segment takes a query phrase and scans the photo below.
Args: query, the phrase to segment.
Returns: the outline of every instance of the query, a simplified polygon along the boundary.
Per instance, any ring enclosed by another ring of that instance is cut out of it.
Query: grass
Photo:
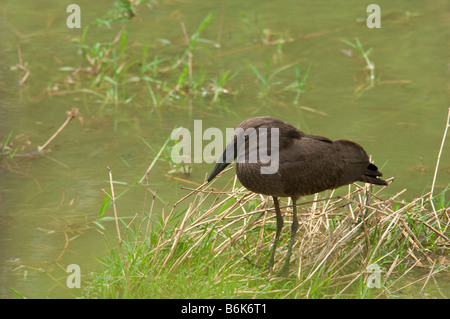
[[[387,199],[382,198],[383,188],[374,191],[371,187],[350,186],[346,195],[337,196],[332,192],[324,197],[316,195],[313,200],[299,204],[300,224],[288,279],[272,276],[264,269],[275,232],[275,223],[272,204],[264,197],[234,186],[236,181],[232,180],[220,190],[204,184],[194,189],[181,187],[190,192],[172,206],[168,206],[161,212],[154,212],[155,193],[147,192],[145,202],[150,195],[153,200],[139,213],[127,220],[115,218],[117,235],[105,233],[105,239],[111,248],[109,256],[101,259],[103,269],[90,275],[89,285],[83,289],[83,296],[91,298],[376,298],[394,297],[411,284],[404,284],[411,272],[418,276],[415,284],[422,293],[440,272],[448,272],[449,265],[445,260],[448,250],[449,203],[445,202],[445,192],[432,198],[426,194],[408,203],[397,199],[403,191]],[[289,238],[290,206],[284,202],[285,227],[277,251],[275,269],[281,267]],[[98,225],[104,224],[105,210],[113,208],[116,215],[113,183],[103,205]],[[367,281],[373,264],[380,268],[380,288],[368,288]],[[434,201],[436,211],[431,210],[430,201]],[[445,292],[439,291],[438,298],[446,297]]]
[[[142,212],[126,219],[118,217],[116,202],[125,193],[115,196],[112,174],[110,170],[110,191],[106,194],[95,224],[104,235],[110,249],[110,255],[100,260],[104,269],[90,274],[89,284],[83,288],[83,296],[89,298],[394,298],[402,295],[441,298],[447,298],[448,291],[442,291],[435,277],[448,272],[449,264],[447,259],[449,246],[450,203],[445,201],[448,188],[434,196],[434,177],[432,191],[409,202],[398,200],[405,190],[387,198],[383,196],[384,187],[375,189],[371,186],[349,185],[347,194],[337,195],[337,191],[315,195],[313,199],[299,204],[299,226],[289,276],[285,278],[271,276],[265,268],[275,232],[275,223],[272,205],[267,198],[236,187],[236,177],[220,189],[213,187],[217,179],[210,184],[205,183],[195,188],[181,187],[189,192],[171,206],[167,205],[162,211],[154,214],[156,194],[150,192],[147,185]],[[289,237],[290,203],[281,202],[285,217],[285,224],[276,255],[275,269],[282,267]],[[110,220],[114,220],[116,233],[108,234],[103,225]],[[448,118],[436,166],[437,170],[449,123]],[[112,209],[115,217],[105,216]],[[164,144],[154,161],[160,157]],[[150,195],[152,203],[146,204]],[[433,282],[433,290],[427,287]],[[411,286],[416,286],[412,293]]]
[[[294,101],[294,104],[298,104],[301,94],[302,94],[307,91],[306,86],[306,81],[309,75],[311,67],[311,64],[309,64],[306,69],[302,77],[299,65],[296,65],[295,68],[296,81],[284,88],[286,89],[283,90],[291,90],[295,92],[296,94]]]
[[[271,70],[271,59],[267,60],[264,72],[259,71],[257,67],[249,63],[249,69],[241,66],[228,65],[217,70],[215,64],[211,66],[202,59],[196,58],[198,52],[208,55],[208,60],[220,59],[220,43],[204,37],[203,34],[217,16],[214,12],[207,14],[190,35],[184,22],[180,22],[180,31],[185,43],[180,45],[178,39],[164,39],[166,46],[171,48],[169,52],[180,51],[179,55],[175,54],[166,55],[162,52],[155,53],[155,49],[148,44],[131,41],[130,26],[137,22],[142,2],[121,1],[116,3],[103,18],[98,18],[85,28],[80,36],[71,38],[83,61],[79,66],[62,66],[59,70],[70,73],[62,79],[48,85],[48,95],[58,95],[80,93],[90,93],[101,97],[102,101],[99,112],[112,105],[116,114],[120,111],[119,106],[130,103],[138,96],[144,95],[151,108],[159,108],[164,105],[171,106],[173,102],[183,98],[192,99],[196,98],[209,99],[212,107],[228,112],[226,103],[219,103],[229,95],[237,94],[238,90],[231,82],[241,74],[245,77],[249,72],[255,76],[258,83],[256,90],[260,98],[269,98],[271,88],[291,79],[275,79],[279,73],[294,66],[298,62],[282,64],[280,59],[276,59],[274,69]],[[281,91],[295,92],[294,102],[298,103],[300,94],[305,92],[304,85],[310,69],[309,65],[304,75],[300,77],[299,67],[296,66],[294,82]],[[282,44],[293,40],[281,37],[277,40],[270,39],[270,31],[265,28],[262,32],[266,35],[258,40],[258,45],[275,48],[276,56],[282,56]],[[109,38],[105,36],[98,40],[93,39],[93,28],[107,28],[116,32]],[[241,12],[242,27],[248,29],[253,23]],[[221,38],[224,23],[221,19],[217,39]],[[247,95],[250,89],[245,88],[241,90]],[[249,50],[251,46],[243,49]],[[210,50],[204,48],[215,48]]]
[[[301,95],[306,92],[306,81],[310,72],[310,63],[301,75],[298,62],[283,63],[283,45],[292,42],[307,38],[316,37],[336,31],[328,30],[295,38],[281,32],[272,31],[257,19],[250,17],[244,12],[240,12],[240,22],[232,27],[224,25],[223,8],[205,15],[197,26],[186,25],[181,21],[179,34],[168,39],[162,34],[157,39],[165,44],[165,49],[161,50],[149,43],[132,40],[136,37],[132,33],[143,19],[139,15],[145,10],[153,11],[154,2],[121,0],[114,3],[104,16],[96,19],[84,28],[83,33],[70,39],[81,56],[79,65],[61,66],[60,70],[66,73],[59,81],[47,83],[47,95],[57,95],[87,93],[101,97],[99,113],[105,112],[105,108],[113,108],[117,117],[123,112],[119,106],[131,103],[135,100],[147,99],[151,111],[162,106],[176,107],[176,101],[182,99],[209,99],[210,105],[219,110],[229,112],[225,103],[221,103],[228,95],[242,92],[247,96],[251,93],[263,98],[270,98],[281,92],[289,92],[294,94],[294,104],[298,104]],[[365,50],[359,38],[355,38],[354,42],[343,40],[346,44],[360,54],[366,64],[364,74],[366,78],[355,90],[355,95],[375,86],[375,65],[369,58],[372,49]],[[265,64],[252,60],[248,68],[238,66],[231,60],[224,60],[222,56],[253,51],[262,48],[267,51],[264,55]],[[225,31],[239,33],[248,33],[249,41],[245,46],[226,49]],[[14,69],[26,72],[20,83],[25,82],[29,73],[18,46],[19,63]],[[256,87],[234,87],[233,79],[240,83],[247,81],[249,75],[256,77]],[[295,73],[281,77],[279,73],[295,66]],[[216,63],[209,64],[204,61],[217,61],[222,64],[218,69]],[[217,26],[217,34],[214,41],[211,32]],[[276,85],[282,85],[283,90],[272,90]],[[402,81],[384,81],[391,83],[407,83]],[[190,28],[196,30],[191,34],[187,33]],[[115,129],[120,121],[116,118]],[[349,55],[353,57],[353,53],[346,49]],[[104,28],[100,32],[93,28]],[[360,59],[354,59],[359,66]],[[204,34],[205,30],[209,32],[208,37]],[[209,103],[198,103],[205,106]],[[180,39],[184,39],[184,43],[180,43]],[[94,34],[101,34],[100,38]]]
[[[129,34],[128,25],[133,19],[137,12],[135,7],[130,8],[130,2],[124,1],[109,12],[106,18],[95,20],[96,25],[111,28],[113,24],[122,23],[122,27],[116,35],[113,40],[99,41],[89,45],[86,41],[89,27],[85,28],[81,37],[72,39],[77,44],[83,58],[88,63],[87,67],[70,68],[74,71],[69,77],[72,81],[76,77],[80,83],[84,79],[79,76],[86,74],[91,77],[91,88],[93,88],[103,96],[104,101],[103,105],[112,104],[116,105],[130,103],[138,93],[128,93],[126,84],[130,83],[143,85],[151,103],[155,107],[159,107],[173,99],[178,99],[183,96],[194,97],[199,96],[203,97],[211,96],[213,105],[226,93],[231,93],[224,88],[231,70],[226,70],[219,77],[205,78],[205,71],[201,68],[194,68],[193,53],[199,49],[198,42],[212,42],[201,38],[201,33],[214,18],[214,14],[210,13],[206,16],[192,35],[188,36],[184,22],[181,25],[187,47],[181,56],[174,59],[167,57],[149,56],[149,50],[147,45],[141,45],[140,55],[137,59],[135,54],[129,51],[127,47]],[[206,83],[210,84],[211,90],[206,90]],[[234,77],[238,72],[234,72],[230,78]],[[61,85],[54,85],[51,87],[58,87]]]
[[[261,73],[253,64],[249,63],[250,68],[261,84],[261,89],[259,95],[260,98],[266,97],[269,93],[270,88],[281,83],[280,81],[274,81],[274,79],[278,74],[293,66],[291,65],[285,65],[273,71],[270,71],[270,59],[266,63],[264,73]]]
[[[7,136],[6,136],[0,140],[1,147],[0,154],[2,156],[10,158],[13,158],[18,149],[17,147],[12,146],[12,139],[13,131],[10,131]]]
[[[346,40],[343,40],[344,43],[356,50],[360,54],[364,61],[366,65],[363,69],[367,70],[366,81],[360,85],[355,89],[355,94],[360,94],[365,91],[374,87],[375,85],[375,64],[369,59],[369,55],[372,51],[372,48],[365,50],[358,37],[356,37],[354,43]],[[349,55],[352,56],[352,54]]]

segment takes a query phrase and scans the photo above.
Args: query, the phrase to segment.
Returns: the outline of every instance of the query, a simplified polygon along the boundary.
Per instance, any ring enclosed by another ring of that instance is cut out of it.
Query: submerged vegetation
[[[86,26],[81,36],[71,39],[77,45],[83,60],[82,66],[74,67],[65,67],[61,69],[72,73],[60,82],[50,84],[48,94],[93,93],[103,98],[103,105],[112,104],[128,104],[139,94],[144,94],[153,107],[158,107],[181,98],[209,98],[211,107],[215,105],[225,96],[238,94],[238,88],[233,88],[231,82],[244,70],[250,71],[261,85],[259,97],[266,98],[269,88],[276,86],[281,87],[277,92],[296,92],[295,103],[299,100],[300,94],[306,91],[306,82],[311,64],[306,64],[304,74],[300,76],[300,63],[286,64],[271,71],[269,59],[265,66],[265,72],[260,73],[255,65],[247,61],[248,66],[235,69],[209,70],[196,61],[196,55],[200,50],[202,45],[216,50],[221,47],[218,42],[202,37],[202,33],[215,18],[215,14],[210,13],[205,16],[193,34],[189,35],[184,23],[180,22],[180,32],[183,36],[186,48],[177,56],[169,55],[165,56],[157,55],[151,56],[148,44],[130,42],[129,26],[139,14],[138,9],[141,2],[120,1],[103,19],[97,19],[94,23],[100,28],[111,28],[118,25],[122,26],[112,40],[104,40],[91,43],[87,40],[94,26]],[[288,39],[271,40],[269,30],[264,30],[260,40],[262,46],[276,46],[276,52],[281,52],[281,46]],[[286,85],[281,81],[274,80],[275,76],[283,70],[295,68],[292,74],[293,84]],[[159,39],[168,46],[172,46],[174,51],[180,51],[179,45],[172,45],[171,39]],[[208,54],[210,59],[215,59],[218,54],[204,49],[202,54]],[[91,83],[88,88],[73,90],[74,85],[78,87],[86,85],[86,81]],[[242,19],[243,28],[248,29],[249,19]],[[218,39],[222,29],[220,25]],[[135,89],[138,85],[143,89]]]

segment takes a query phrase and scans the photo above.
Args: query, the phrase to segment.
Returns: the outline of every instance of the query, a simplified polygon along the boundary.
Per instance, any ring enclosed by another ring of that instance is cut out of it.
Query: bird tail
[[[364,150],[359,144],[346,140],[338,140],[334,142],[337,146],[340,154],[344,159],[345,162],[349,164],[348,166],[348,170],[345,175],[346,176],[345,181],[360,181],[377,185],[381,185],[388,186],[387,182],[383,180],[378,178],[378,177],[383,175],[374,164],[370,163],[367,154]]]

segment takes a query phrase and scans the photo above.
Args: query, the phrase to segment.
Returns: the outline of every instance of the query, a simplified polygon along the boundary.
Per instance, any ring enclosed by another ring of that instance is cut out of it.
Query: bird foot
[[[289,275],[289,267],[283,267],[277,274],[276,276],[279,277],[288,277]]]
[[[269,264],[264,265],[264,267],[262,267],[262,272],[269,270],[269,272],[271,276],[275,275],[277,277],[288,277],[289,275],[289,267],[284,266],[280,271],[275,274],[274,273],[274,266],[275,265],[267,263]]]
[[[267,270],[269,270],[270,275],[273,275],[273,264],[269,262],[270,263],[265,264],[262,268],[261,266],[262,272],[263,272]]]

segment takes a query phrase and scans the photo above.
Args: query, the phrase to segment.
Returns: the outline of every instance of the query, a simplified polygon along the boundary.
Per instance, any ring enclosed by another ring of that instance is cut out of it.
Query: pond
[[[283,119],[309,134],[356,141],[364,147],[387,178],[395,178],[385,193],[387,197],[407,189],[401,199],[410,200],[430,191],[447,117],[449,62],[449,14],[447,1],[393,1],[381,4],[381,28],[368,28],[366,8],[373,1],[269,1],[265,2],[225,0],[212,2],[196,1],[144,1],[137,9],[136,16],[127,22],[113,20],[124,13],[107,1],[76,1],[81,11],[81,28],[67,28],[67,2],[48,0],[44,6],[33,1],[5,1],[0,11],[1,56],[0,69],[0,135],[2,142],[0,173],[0,298],[14,298],[13,290],[29,298],[74,297],[65,285],[67,264],[79,264],[84,275],[100,266],[98,260],[107,248],[102,236],[89,222],[97,218],[110,185],[107,167],[111,168],[117,193],[127,192],[117,205],[122,216],[132,216],[143,209],[145,190],[138,182],[152,163],[147,185],[157,196],[157,211],[186,194],[179,185],[200,185],[214,165],[203,161],[175,167],[169,151],[176,144],[169,138],[176,128],[184,127],[194,134],[194,120],[202,120],[202,129],[217,128],[224,132],[249,117],[267,115]],[[449,186],[450,177],[450,154],[447,140],[441,156],[435,194]],[[67,111],[78,108],[78,114],[46,148],[43,154],[32,157],[19,155],[37,151],[67,119]]]

